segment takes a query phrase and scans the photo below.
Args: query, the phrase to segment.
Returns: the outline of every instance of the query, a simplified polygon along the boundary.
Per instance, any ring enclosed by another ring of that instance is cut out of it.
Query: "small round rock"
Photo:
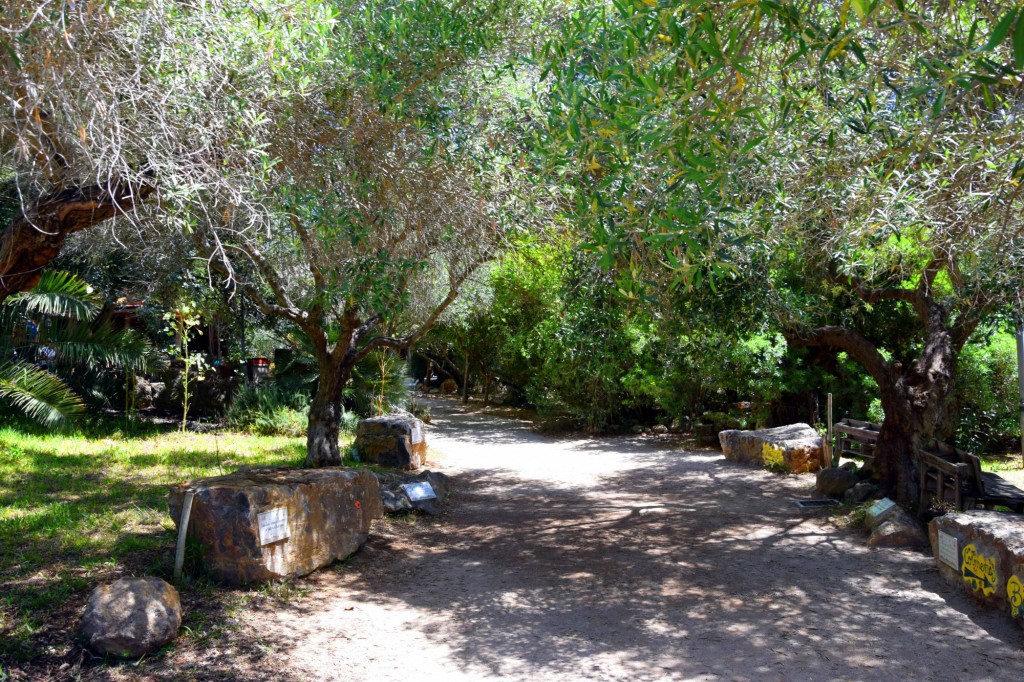
[[[89,647],[98,654],[126,657],[134,657],[155,651],[176,637],[181,623],[181,604],[178,592],[166,581],[153,577],[121,578],[112,584],[98,586],[89,597],[82,620],[81,633]]]

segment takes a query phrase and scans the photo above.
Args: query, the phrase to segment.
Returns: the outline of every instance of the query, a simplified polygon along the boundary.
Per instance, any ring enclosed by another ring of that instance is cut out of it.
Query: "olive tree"
[[[59,253],[68,235],[115,218],[135,215],[147,201],[159,212],[170,206],[258,206],[278,165],[269,152],[275,130],[268,124],[310,93],[315,85],[308,76],[309,66],[322,63],[337,24],[334,4],[315,0],[245,2],[234,0],[182,4],[173,0],[85,2],[11,0],[0,15],[0,180],[14,186],[17,205],[12,221],[0,227],[0,300],[37,282],[41,269]]]
[[[506,232],[535,214],[518,200],[527,175],[519,169],[514,152],[529,120],[516,118],[515,81],[503,67],[510,42],[522,27],[509,2],[418,2],[372,3],[338,13],[345,40],[333,43],[331,61],[317,74],[320,90],[273,123],[279,141],[271,148],[285,168],[259,212],[225,205],[222,211],[186,215],[197,249],[213,270],[268,315],[290,321],[310,340],[320,376],[310,408],[306,463],[310,466],[341,464],[338,442],[342,393],[356,364],[375,350],[403,351],[426,333],[454,301],[467,278],[505,243]]]
[[[913,504],[919,499],[913,453],[936,439],[948,439],[958,427],[953,399],[959,352],[983,320],[1015,303],[1024,266],[1021,178],[1024,126],[1018,70],[1024,63],[1024,25],[1009,4],[965,3],[956,8],[908,3],[903,8],[863,3],[848,17],[804,16],[801,29],[806,36],[810,25],[820,36],[813,61],[797,60],[779,78],[780,105],[792,105],[792,118],[779,122],[779,151],[764,174],[775,182],[765,193],[765,210],[755,221],[770,225],[771,245],[780,267],[799,274],[803,284],[779,293],[778,315],[791,345],[825,347],[855,359],[876,382],[885,416],[878,444],[878,465],[884,480],[904,503]],[[1009,29],[1017,20],[1018,46],[1000,45]]]
[[[929,3],[900,0],[852,0],[847,3],[701,2],[675,6],[621,2],[580,9],[546,51],[551,73],[549,132],[552,165],[576,191],[575,214],[589,226],[593,245],[617,271],[626,294],[653,285],[695,286],[706,279],[761,278],[776,322],[791,344],[848,353],[877,382],[885,415],[877,456],[884,483],[907,505],[918,500],[912,452],[950,431],[957,355],[979,322],[1016,301],[1024,260],[1021,237],[1021,71],[1024,66],[1024,17],[1014,3]]]

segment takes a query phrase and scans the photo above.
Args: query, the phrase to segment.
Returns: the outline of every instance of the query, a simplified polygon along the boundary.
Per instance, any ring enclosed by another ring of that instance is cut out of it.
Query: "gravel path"
[[[812,476],[780,476],[727,463],[718,452],[675,449],[669,443],[638,438],[556,440],[533,433],[521,422],[461,410],[455,403],[434,400],[430,443],[439,453],[430,466],[456,477],[456,489],[449,510],[437,520],[389,521],[344,570],[316,573],[311,594],[246,623],[271,651],[278,679],[397,681],[432,680],[1024,680],[1024,637],[1006,617],[981,609],[942,582],[929,556],[906,551],[868,549],[861,536],[838,528],[814,513],[801,512],[791,500],[810,495]]]

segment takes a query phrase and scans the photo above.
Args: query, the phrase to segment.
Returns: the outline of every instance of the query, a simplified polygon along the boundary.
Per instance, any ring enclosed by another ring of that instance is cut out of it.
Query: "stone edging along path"
[[[931,556],[921,552],[868,548],[860,535],[837,527],[819,514],[800,511],[791,500],[810,496],[813,475],[783,476],[726,462],[717,451],[677,449],[664,442],[633,437],[557,439],[537,435],[521,422],[461,410],[455,402],[433,400],[434,423],[427,436],[434,457],[428,466],[454,476],[455,492],[445,513],[433,520],[387,521],[347,567],[309,575],[310,595],[244,618],[245,633],[275,652],[253,665],[273,679],[403,680],[1024,680],[1023,633],[999,613],[988,612],[942,582]]]

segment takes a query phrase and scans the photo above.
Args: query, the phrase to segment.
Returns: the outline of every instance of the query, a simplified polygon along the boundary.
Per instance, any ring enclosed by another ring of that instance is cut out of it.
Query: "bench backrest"
[[[836,432],[852,440],[864,443],[875,443],[879,437],[880,427],[869,422],[861,422],[857,420],[844,419],[837,423],[834,428]]]
[[[935,442],[932,446],[936,454],[931,455],[948,462],[964,465],[965,481],[966,487],[972,492],[983,495],[984,489],[980,460],[977,456],[940,442]],[[922,449],[918,453],[926,453]]]
[[[984,482],[982,476],[982,471],[979,458],[972,454],[959,450],[955,450],[961,461],[967,465],[970,471],[970,475],[975,491],[984,496]]]
[[[847,417],[840,420],[836,427],[845,425],[867,430],[880,431],[881,425],[870,422],[855,419]]]

